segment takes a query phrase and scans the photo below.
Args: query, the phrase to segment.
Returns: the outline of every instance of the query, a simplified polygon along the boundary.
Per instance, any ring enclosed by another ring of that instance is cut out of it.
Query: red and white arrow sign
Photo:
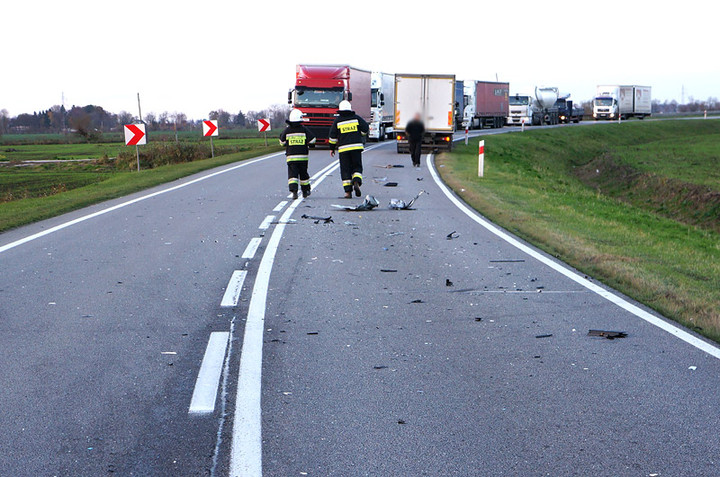
[[[258,122],[258,131],[261,132],[266,132],[271,130],[270,120],[266,119],[258,119],[257,124]]]
[[[147,141],[146,133],[144,124],[131,124],[129,125],[124,125],[124,131],[125,141],[126,145],[130,146],[135,145],[145,145]]]
[[[203,127],[203,137],[217,136],[219,135],[218,128],[218,124],[217,120],[204,120],[202,125]]]

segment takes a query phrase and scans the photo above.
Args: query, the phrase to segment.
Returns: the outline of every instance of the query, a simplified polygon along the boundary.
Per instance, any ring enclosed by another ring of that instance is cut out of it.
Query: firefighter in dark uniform
[[[280,144],[286,147],[286,156],[288,172],[288,186],[294,200],[298,198],[298,186],[300,186],[304,198],[309,196],[311,192],[310,179],[308,172],[309,145],[315,143],[316,139],[315,135],[302,124],[303,113],[297,109],[293,109],[289,114],[289,118],[286,122],[288,125],[279,137]]]
[[[357,197],[361,197],[362,175],[363,170],[362,159],[363,145],[369,130],[367,122],[353,112],[349,101],[344,100],[339,103],[338,116],[331,127],[329,135],[329,143],[331,150],[331,157],[335,155],[336,149],[339,154],[340,169],[341,177],[346,198],[351,198],[353,189]]]

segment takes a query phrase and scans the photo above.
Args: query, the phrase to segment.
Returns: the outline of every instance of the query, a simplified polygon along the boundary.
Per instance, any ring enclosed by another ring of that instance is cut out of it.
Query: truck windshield
[[[380,89],[374,88],[371,91],[371,107],[374,108],[378,106],[378,102],[379,90]]]
[[[613,98],[596,98],[595,101],[595,105],[598,106],[612,106],[613,102]]]
[[[302,107],[312,107],[337,108],[339,104],[343,99],[343,91],[338,89],[316,89],[298,88],[295,97],[295,106]]]
[[[529,102],[530,98],[529,96],[511,96],[509,99],[509,105],[512,106],[521,106],[528,105],[530,101]]]

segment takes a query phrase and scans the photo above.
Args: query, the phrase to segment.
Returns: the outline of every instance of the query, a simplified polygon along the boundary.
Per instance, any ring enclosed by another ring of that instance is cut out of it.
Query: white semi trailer
[[[596,120],[604,119],[608,120],[623,119],[634,117],[644,118],[651,115],[651,87],[647,86],[633,85],[598,85],[596,95],[593,101],[593,118]]]
[[[380,72],[372,72],[371,79],[371,120],[369,123],[369,132],[368,137],[373,140],[382,141],[389,137],[392,137],[393,131],[394,87],[395,89],[395,83],[394,75]]]
[[[425,135],[423,139],[423,150],[451,150],[456,123],[455,118],[455,75],[395,74],[395,95],[394,122],[393,127],[396,136],[398,153],[409,151],[405,128],[408,122],[418,113],[425,127]]]

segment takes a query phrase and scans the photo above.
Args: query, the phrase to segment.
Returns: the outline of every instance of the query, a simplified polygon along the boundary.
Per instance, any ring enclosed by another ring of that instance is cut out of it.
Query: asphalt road
[[[359,204],[362,199],[342,200],[339,174],[326,151],[313,151],[310,163],[317,187],[310,199],[288,202],[285,193],[286,172],[281,155],[217,170],[0,235],[0,476],[87,476],[110,475],[175,476],[218,475],[314,476],[488,476],[503,475],[719,476],[720,368],[717,349],[539,252],[467,215],[437,184],[426,157],[418,171],[388,143],[365,152],[365,193],[376,195],[381,207],[369,212],[340,212],[332,204]],[[390,198],[410,199],[425,189],[412,211],[388,210]],[[589,329],[626,330],[628,338],[609,340],[586,336]],[[301,216],[333,216],[329,224]]]

